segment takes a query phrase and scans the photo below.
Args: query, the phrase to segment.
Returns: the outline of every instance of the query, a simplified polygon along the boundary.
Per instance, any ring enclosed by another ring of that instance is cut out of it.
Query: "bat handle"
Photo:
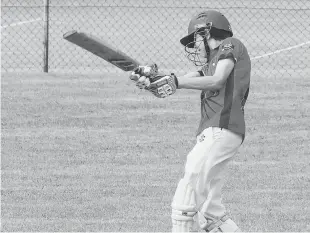
[[[138,67],[134,69],[134,73],[140,75],[140,76],[144,75],[144,68],[145,67],[139,66]]]

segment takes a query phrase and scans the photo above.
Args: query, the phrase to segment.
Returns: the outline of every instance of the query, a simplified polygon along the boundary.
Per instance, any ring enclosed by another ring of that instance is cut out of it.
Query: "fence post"
[[[49,37],[49,0],[43,0],[44,2],[44,39],[43,43],[44,47],[43,67],[43,71],[46,72],[48,72],[48,59]]]

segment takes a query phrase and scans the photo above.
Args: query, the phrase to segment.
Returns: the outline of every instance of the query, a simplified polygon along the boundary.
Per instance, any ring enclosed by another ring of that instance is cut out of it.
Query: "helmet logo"
[[[231,32],[232,30],[231,25],[229,23],[228,28]]]
[[[195,27],[195,29],[197,29],[205,27],[205,24],[196,24]]]

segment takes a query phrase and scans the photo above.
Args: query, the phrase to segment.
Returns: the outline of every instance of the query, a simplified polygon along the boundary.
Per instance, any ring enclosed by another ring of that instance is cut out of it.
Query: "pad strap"
[[[205,217],[201,212],[198,212],[197,216],[198,218],[199,224],[201,228],[202,229],[208,232],[216,228],[217,229],[230,218],[226,215],[226,214],[221,217],[218,219],[214,216],[209,216]]]
[[[201,70],[198,71],[198,72],[200,76],[205,76],[203,71]]]
[[[203,229],[205,229],[209,232],[215,228],[218,228],[230,218],[226,215],[225,215],[218,220],[214,222],[212,222],[206,226],[207,227]]]

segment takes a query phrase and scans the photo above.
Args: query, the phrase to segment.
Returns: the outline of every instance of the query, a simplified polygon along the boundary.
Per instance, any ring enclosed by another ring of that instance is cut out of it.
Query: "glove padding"
[[[178,81],[176,76],[172,73],[171,75],[158,75],[154,77],[150,77],[149,80],[150,84],[148,86],[146,81],[146,86],[145,90],[146,89],[153,93],[153,95],[154,95],[159,98],[164,98],[169,96],[175,93],[177,88],[178,88]]]
[[[168,75],[159,75],[158,72],[158,67],[155,63],[151,65],[141,66],[137,67],[131,74],[129,78],[141,89],[145,89],[149,91],[159,98],[164,98],[175,93],[177,88],[178,88],[178,81],[175,75],[174,74]]]

